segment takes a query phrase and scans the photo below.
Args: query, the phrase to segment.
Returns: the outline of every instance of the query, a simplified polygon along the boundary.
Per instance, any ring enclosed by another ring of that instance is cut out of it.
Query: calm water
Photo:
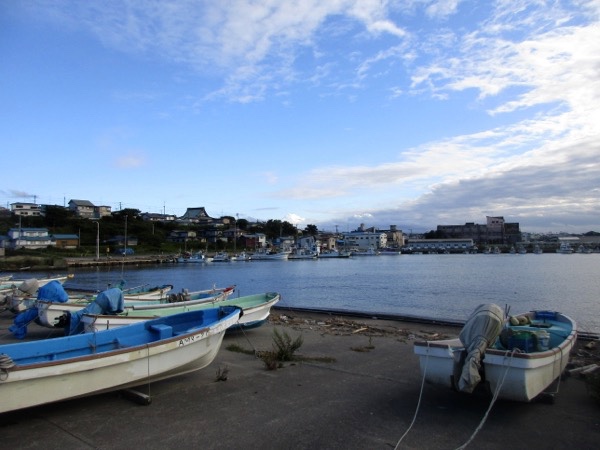
[[[282,294],[281,306],[339,309],[363,312],[398,314],[441,319],[464,320],[480,303],[495,303],[503,307],[509,305],[513,314],[533,309],[555,309],[576,319],[580,331],[600,333],[600,254],[566,255],[555,254],[535,255],[413,255],[365,257],[346,259],[241,262],[202,264],[172,264],[131,268],[71,269],[71,273],[75,274],[72,284],[102,290],[109,284],[124,279],[129,287],[147,284],[173,284],[175,292],[185,288],[191,291],[236,284],[238,296],[275,291]]]

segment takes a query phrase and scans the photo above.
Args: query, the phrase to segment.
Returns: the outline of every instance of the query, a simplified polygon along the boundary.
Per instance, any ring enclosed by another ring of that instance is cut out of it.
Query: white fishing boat
[[[62,284],[73,276],[59,276],[61,277],[47,278],[40,280],[35,278],[24,280],[17,285],[13,286],[11,290],[0,292],[0,305],[7,305],[9,310],[17,315],[33,307],[40,292],[49,287],[50,290],[53,290],[53,286],[58,286],[62,289]]]
[[[170,295],[167,301],[158,302],[156,301],[128,301],[123,294],[124,310],[143,310],[161,308],[173,306],[188,306],[203,303],[215,302],[227,299],[235,291],[235,285],[224,288],[214,288],[206,290],[179,293]],[[35,321],[40,325],[49,328],[61,328],[65,326],[64,316],[76,313],[90,306],[94,300],[87,299],[83,298],[70,300],[66,302],[60,302],[44,300],[38,300],[35,305],[37,309],[38,315]]]
[[[563,254],[571,254],[573,253],[573,249],[571,245],[567,242],[562,242],[559,246],[559,247],[560,248],[556,249],[556,253]]]
[[[351,252],[343,250],[342,250],[330,249],[332,250],[323,251],[318,254],[318,258],[324,258],[322,259],[331,258],[350,258],[351,254]]]
[[[0,413],[105,392],[129,388],[172,377],[204,368],[213,361],[219,350],[226,330],[237,323],[242,310],[234,307],[224,307],[173,315],[135,324],[117,329],[42,340],[0,345],[0,390],[2,394]]]
[[[215,254],[212,259],[212,262],[230,262],[231,259],[228,253],[224,252],[219,252]]]
[[[186,253],[180,256],[176,259],[178,263],[200,264],[212,261],[212,258],[208,258],[201,252],[199,252],[194,254]]]
[[[63,275],[54,277],[40,278],[17,279],[12,277],[0,284],[0,305],[8,305],[9,309],[14,313],[19,313],[24,311],[32,306],[35,300],[35,293],[41,288],[51,282],[63,284],[74,276],[72,275]]]
[[[251,256],[248,253],[244,252],[240,252],[242,253],[238,253],[231,256],[231,261],[249,261],[251,260]]]
[[[173,285],[169,284],[163,284],[165,285],[153,286],[142,286],[130,289],[123,289],[123,293],[125,301],[141,301],[164,300],[169,296],[169,292],[173,289]]]
[[[380,252],[372,247],[367,248],[369,249],[361,250],[353,250],[352,253],[352,257],[356,256],[360,257],[365,256],[379,256]]]
[[[236,306],[242,309],[242,314],[235,328],[252,328],[260,325],[268,318],[271,309],[280,299],[280,294],[271,292],[272,293],[257,294],[193,305],[181,306],[176,304],[168,308],[137,310],[127,310],[117,315],[97,314],[83,314],[82,319],[85,332],[116,328],[167,315],[196,310],[203,310],[218,306]]]
[[[560,377],[568,362],[570,352],[576,342],[577,332],[575,322],[564,314],[552,311],[533,311],[506,319],[501,307],[492,304],[479,306],[467,321],[458,338],[446,340],[415,342],[414,351],[419,357],[421,371],[426,381],[451,388],[460,392],[471,393],[480,383],[498,398],[510,400],[528,402],[540,395]]]
[[[72,279],[74,277],[73,273],[68,275],[59,275],[54,277],[36,278],[17,278],[8,275],[4,277],[4,279],[0,281],[0,292],[5,291],[10,291],[15,288],[19,288],[23,283],[29,283],[34,279],[38,288],[43,286],[48,283],[52,281],[56,281],[63,284],[68,280]]]
[[[316,251],[308,250],[310,249],[301,248],[297,248],[292,251],[288,256],[289,261],[290,260],[307,260],[316,259],[317,255]]]
[[[287,260],[290,253],[285,251],[264,251],[260,250],[250,255],[250,259],[253,261],[272,260]]]

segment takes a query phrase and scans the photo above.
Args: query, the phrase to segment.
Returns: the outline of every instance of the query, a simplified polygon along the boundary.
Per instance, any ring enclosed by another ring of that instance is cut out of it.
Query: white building
[[[376,231],[371,232],[369,231],[354,231],[347,233],[342,233],[346,249],[367,250],[370,248],[377,249],[387,247],[387,233]]]
[[[50,246],[54,246],[56,243],[48,233],[48,229],[44,228],[11,228],[8,232],[8,236],[9,238],[7,244],[9,248],[16,249],[20,248],[37,249],[42,249]]]
[[[33,203],[28,203],[19,202],[10,204],[11,210],[15,215],[24,216],[41,216],[42,214],[41,209],[41,205]]]

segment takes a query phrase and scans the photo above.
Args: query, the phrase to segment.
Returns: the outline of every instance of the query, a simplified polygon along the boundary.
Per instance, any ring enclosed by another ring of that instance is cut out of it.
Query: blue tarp
[[[97,296],[94,302],[90,303],[87,307],[79,311],[70,314],[70,322],[68,328],[65,329],[65,335],[71,335],[78,334],[84,332],[84,327],[81,321],[84,314],[116,314],[122,312],[124,309],[124,301],[123,292],[118,288],[113,288],[100,292]]]
[[[14,320],[14,324],[9,327],[9,329],[13,334],[15,338],[20,339],[24,339],[27,333],[27,327],[30,322],[34,320],[38,317],[38,311],[35,307],[26,310],[17,315]]]
[[[39,300],[43,300],[62,303],[68,301],[68,295],[63,286],[59,281],[53,280],[43,286],[39,288],[37,298]]]
[[[59,281],[53,280],[38,289],[37,294],[37,299],[63,303],[68,300],[68,295],[64,289],[63,285]],[[13,324],[9,329],[17,339],[24,339],[27,334],[27,325],[38,317],[38,311],[37,307],[33,307],[22,312],[15,317]],[[33,281],[37,283],[37,279]]]

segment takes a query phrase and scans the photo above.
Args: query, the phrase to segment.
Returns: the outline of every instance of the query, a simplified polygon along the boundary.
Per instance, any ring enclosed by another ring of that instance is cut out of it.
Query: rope
[[[148,343],[146,343],[147,357],[147,383],[148,396],[150,397],[151,395],[150,370],[150,348]]]
[[[420,406],[424,389],[426,375],[428,363],[429,355],[429,341],[427,341],[427,351],[425,363],[420,391],[417,406],[411,423],[408,428],[405,432],[400,438],[393,450],[397,450],[399,446],[403,440],[409,432],[413,426],[416,420]]]
[[[10,356],[5,354],[0,354],[0,381],[5,381],[8,377],[8,370],[16,365]]]
[[[244,327],[239,323],[239,319],[236,323],[238,324],[240,329],[242,332],[248,343],[252,349],[255,356],[256,357],[258,357],[258,352],[250,340],[245,332]]]
[[[553,362],[553,379],[558,379],[557,385],[555,390],[551,392],[548,391],[544,391],[545,394],[551,395],[555,395],[559,393],[559,390],[562,377],[562,373],[559,368],[559,374],[556,376],[554,376],[555,373],[554,368],[554,364]],[[562,368],[563,366],[563,352],[559,347],[558,350],[560,353],[560,366],[558,367]]]
[[[471,443],[478,433],[482,428],[488,417],[490,412],[498,397],[507,375],[510,368],[510,364],[514,355],[519,349],[513,349],[511,353],[510,358],[507,366],[500,383],[497,386],[489,406],[480,423],[470,437],[464,444],[457,448],[457,450],[461,450],[467,447]],[[505,360],[508,353],[507,351],[505,354]]]

